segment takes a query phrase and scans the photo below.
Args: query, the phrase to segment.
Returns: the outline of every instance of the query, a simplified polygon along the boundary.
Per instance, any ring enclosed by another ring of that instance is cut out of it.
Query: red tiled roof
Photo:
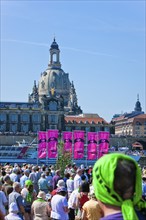
[[[142,114],[140,115],[133,117],[136,119],[146,119],[146,114]]]
[[[95,118],[85,117],[71,116],[66,116],[65,119],[66,124],[67,123],[71,122],[69,123],[83,123],[84,124],[88,122],[89,124],[96,123],[94,124],[103,123],[108,124],[103,118],[99,117]]]

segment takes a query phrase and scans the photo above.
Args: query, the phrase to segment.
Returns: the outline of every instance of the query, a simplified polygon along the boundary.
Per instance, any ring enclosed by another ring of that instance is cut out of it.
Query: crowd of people
[[[125,155],[115,153],[106,155],[99,159],[94,166],[84,167],[84,165],[78,166],[75,164],[67,164],[62,177],[61,172],[52,165],[48,166],[47,165],[37,166],[39,165],[24,164],[21,166],[17,164],[11,165],[8,163],[4,165],[0,165],[0,220],[64,220],[113,220],[142,220],[146,219],[146,167],[140,169],[139,165],[133,159]]]

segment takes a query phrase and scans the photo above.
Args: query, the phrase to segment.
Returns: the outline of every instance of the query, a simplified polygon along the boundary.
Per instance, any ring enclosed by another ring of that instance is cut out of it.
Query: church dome
[[[54,88],[56,93],[56,95],[62,95],[64,98],[65,104],[67,104],[69,95],[70,87],[70,83],[68,75],[68,73],[66,73],[61,69],[47,69],[46,71],[41,74],[41,77],[39,83],[39,96],[43,96],[44,95],[48,96],[50,92],[51,88]]]

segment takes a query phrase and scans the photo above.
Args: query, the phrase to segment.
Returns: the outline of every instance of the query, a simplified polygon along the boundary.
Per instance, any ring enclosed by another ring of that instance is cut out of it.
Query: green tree
[[[70,152],[64,150],[64,143],[61,141],[59,141],[58,144],[58,157],[56,163],[56,169],[60,169],[61,171],[61,176],[64,176],[64,172],[66,165],[71,164],[72,160],[72,156]]]

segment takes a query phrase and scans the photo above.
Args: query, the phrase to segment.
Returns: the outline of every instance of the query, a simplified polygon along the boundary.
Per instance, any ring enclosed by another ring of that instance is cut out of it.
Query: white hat
[[[16,203],[14,202],[12,202],[9,207],[9,212],[13,212],[18,213],[19,209],[18,211],[18,207]]]
[[[45,200],[46,196],[46,193],[43,191],[39,191],[38,196],[37,194],[37,198],[40,198]]]
[[[63,179],[59,179],[61,180],[58,180],[57,187],[65,187],[65,183]]]

